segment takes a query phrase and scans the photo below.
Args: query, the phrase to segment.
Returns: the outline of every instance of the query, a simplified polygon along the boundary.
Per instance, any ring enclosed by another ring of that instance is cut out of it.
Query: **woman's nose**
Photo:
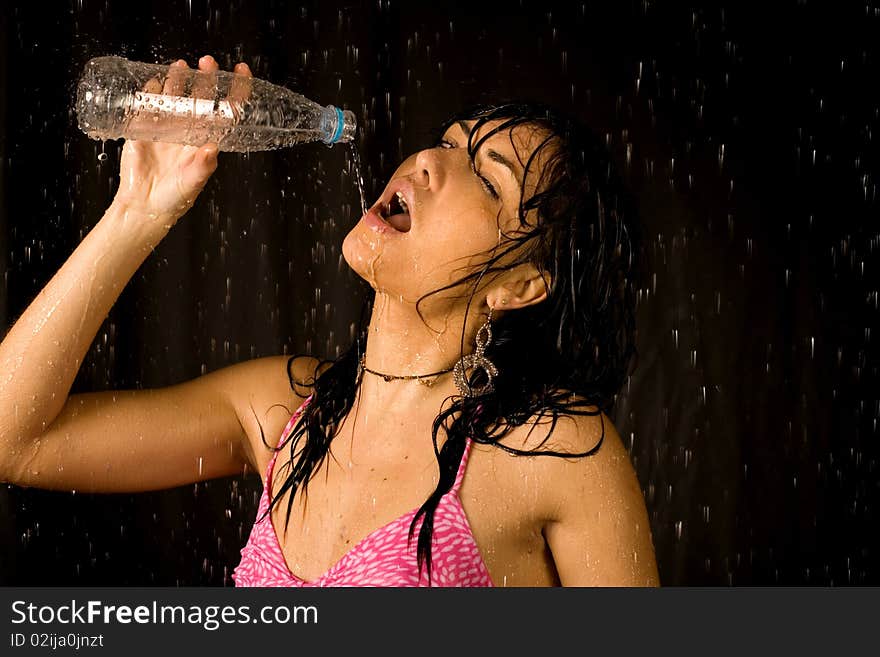
[[[415,160],[416,168],[414,179],[414,183],[422,187],[427,188],[436,189],[442,184],[443,176],[442,162],[438,156],[437,149],[425,149],[418,153]]]

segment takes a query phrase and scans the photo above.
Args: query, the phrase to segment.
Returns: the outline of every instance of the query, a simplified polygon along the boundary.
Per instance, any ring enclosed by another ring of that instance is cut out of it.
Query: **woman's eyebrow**
[[[508,171],[516,183],[519,191],[521,192],[521,183],[518,174],[517,168],[503,154],[491,149],[487,149],[485,154],[492,160],[504,166]],[[455,123],[462,131],[468,139],[470,138],[471,128],[464,120],[460,120]]]
[[[486,152],[488,158],[504,166],[509,172],[511,176],[517,184],[517,187],[521,189],[521,183],[517,174],[517,170],[514,164],[509,161],[503,154],[491,149],[487,149]]]

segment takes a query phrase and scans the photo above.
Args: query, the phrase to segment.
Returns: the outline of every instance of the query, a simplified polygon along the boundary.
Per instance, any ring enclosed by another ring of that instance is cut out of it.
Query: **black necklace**
[[[434,380],[428,380],[446,373],[453,371],[453,367],[426,374],[416,375],[396,375],[379,372],[366,367],[365,364],[365,356],[362,356],[359,363],[359,372],[358,381],[364,371],[383,378],[387,382],[398,380],[418,380],[420,384],[430,387],[437,381]]]

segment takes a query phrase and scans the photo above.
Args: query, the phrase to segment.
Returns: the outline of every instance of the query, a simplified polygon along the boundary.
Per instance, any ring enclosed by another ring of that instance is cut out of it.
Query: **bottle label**
[[[189,119],[201,117],[215,121],[219,119],[227,119],[234,122],[240,117],[242,111],[227,100],[217,101],[210,99],[195,98],[142,92],[136,92],[129,111],[138,114],[180,115]]]
[[[126,133],[129,138],[185,143],[204,143],[208,141],[218,142],[230,132],[239,121],[242,115],[242,110],[240,106],[227,100],[217,100],[151,93],[140,91],[131,95],[126,103],[123,99],[125,115]]]

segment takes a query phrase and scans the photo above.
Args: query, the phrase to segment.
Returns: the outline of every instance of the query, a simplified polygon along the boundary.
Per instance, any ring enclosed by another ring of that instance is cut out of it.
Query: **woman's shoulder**
[[[235,380],[238,386],[237,395],[240,404],[246,407],[252,402],[275,403],[298,399],[305,400],[313,390],[315,379],[320,371],[321,361],[314,357],[297,355],[293,356],[284,354],[251,359],[230,367],[230,371],[235,373]]]
[[[250,463],[258,475],[264,473],[274,451],[275,444],[291,417],[302,405],[313,391],[314,381],[320,371],[321,360],[308,356],[292,356],[283,354],[252,359],[236,365],[236,384],[233,388],[233,403],[240,422],[245,432],[250,450]]]
[[[645,499],[631,456],[611,419],[593,406],[593,414],[561,414],[555,427],[543,417],[535,420],[531,437],[522,442],[539,450],[570,453],[571,457],[558,458],[551,456],[536,457],[529,473],[537,502],[544,513],[544,532],[563,582],[569,585],[655,585],[658,581],[656,563]],[[531,428],[521,427],[520,431],[527,435]]]
[[[628,495],[632,493],[635,473],[631,458],[613,422],[607,414],[594,405],[585,404],[572,407],[573,412],[560,411],[555,415],[549,411],[535,413],[527,422],[513,428],[498,443],[502,453],[495,458],[505,462],[505,467],[539,483],[535,492],[540,494],[546,507],[559,510],[573,500],[598,499],[603,496]],[[516,452],[536,452],[540,455],[524,456]]]
[[[470,468],[475,471],[471,482],[492,482],[488,488],[473,484],[470,491],[482,499],[497,499],[505,505],[518,508],[523,515],[523,522],[534,521],[545,529],[563,522],[568,526],[577,515],[601,513],[603,508],[620,508],[621,504],[628,504],[633,492],[634,472],[626,449],[611,419],[596,406],[585,404],[555,415],[548,410],[535,413],[525,422],[511,428],[493,444],[474,443],[473,448],[477,457]]]
[[[533,413],[529,419],[521,424],[511,428],[499,442],[501,445],[522,451],[530,451],[564,453],[573,455],[591,453],[601,450],[601,444],[613,434],[612,440],[618,435],[610,418],[595,405],[585,402],[575,401],[562,408],[545,408]]]

